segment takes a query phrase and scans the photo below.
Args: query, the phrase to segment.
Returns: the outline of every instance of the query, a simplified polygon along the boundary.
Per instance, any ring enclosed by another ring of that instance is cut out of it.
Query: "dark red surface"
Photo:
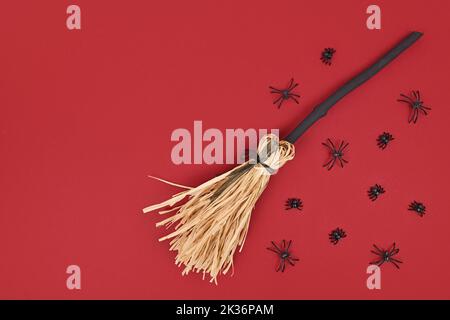
[[[413,299],[450,298],[449,215],[449,76],[449,1],[376,1],[382,10],[382,31],[369,31],[365,25],[367,1],[143,1],[75,1],[82,9],[82,31],[68,31],[65,24],[67,1],[22,1],[2,1],[0,13],[0,264],[0,298],[134,298],[141,299],[196,298],[297,299],[314,298]],[[202,120],[205,128],[279,128],[285,133],[336,87],[370,63],[413,29],[426,33],[417,44],[368,83],[343,100],[296,144],[297,156],[274,176],[254,211],[244,251],[235,255],[235,275],[221,277],[217,287],[195,274],[182,277],[165,242],[156,241],[166,231],[153,227],[160,218],[157,214],[142,215],[141,208],[168,198],[178,190],[147,178],[148,173],[187,185],[196,185],[231,167],[224,165],[172,165],[170,133],[176,128],[192,128],[193,120]],[[396,240],[404,263],[399,271],[390,264],[382,267],[382,290],[366,289],[366,266],[372,258],[371,245],[387,246]],[[328,154],[321,144],[328,137],[349,140],[348,166],[327,172],[322,166]],[[271,240],[293,239],[293,252],[301,261],[283,274],[274,272],[276,257],[265,249]],[[407,123],[408,107],[395,101],[400,93],[419,88],[426,103],[434,109],[414,126]],[[279,111],[273,104],[268,85],[283,86],[292,76],[300,83],[301,104],[286,103]],[[65,286],[67,265],[78,264],[82,272],[82,290],[69,291]],[[284,212],[285,198],[298,196],[304,200],[304,212]],[[338,225],[349,234],[337,247],[328,243],[327,233]],[[376,136],[387,129],[396,139],[384,152],[375,145]],[[373,204],[365,195],[368,187],[379,182],[387,192]],[[322,48],[331,47],[338,49],[332,67],[324,66],[319,59]],[[426,203],[428,213],[422,219],[406,209],[412,199]]]

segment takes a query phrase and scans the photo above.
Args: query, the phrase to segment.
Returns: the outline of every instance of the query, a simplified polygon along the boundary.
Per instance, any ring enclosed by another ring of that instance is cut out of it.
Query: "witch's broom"
[[[155,225],[169,227],[175,223],[173,232],[159,240],[172,239],[170,243],[170,250],[177,250],[176,265],[184,265],[183,275],[192,271],[207,273],[211,276],[211,282],[217,282],[217,276],[221,273],[225,274],[233,265],[233,255],[239,244],[241,250],[247,234],[252,209],[269,182],[270,175],[294,157],[295,151],[293,144],[308,128],[320,118],[326,115],[327,111],[343,97],[369,79],[409,47],[423,35],[419,32],[413,32],[403,40],[374,64],[345,84],[319,105],[281,142],[275,135],[268,135],[262,138],[258,146],[258,159],[248,161],[227,172],[208,181],[195,188],[187,187],[156,178],[163,182],[182,188],[186,190],[159,204],[153,205],[143,209],[144,213],[163,208],[167,206],[171,208],[158,213],[163,214],[176,211],[176,213]]]

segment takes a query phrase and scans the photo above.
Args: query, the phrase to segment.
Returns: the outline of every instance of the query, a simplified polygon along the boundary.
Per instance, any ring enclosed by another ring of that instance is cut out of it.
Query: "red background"
[[[0,298],[134,298],[141,299],[200,298],[293,299],[316,298],[407,298],[450,298],[449,216],[449,116],[448,98],[450,1],[375,1],[382,9],[382,30],[369,31],[366,27],[366,9],[373,1],[75,1],[82,9],[82,31],[70,31],[65,27],[66,9],[72,1],[20,1],[2,1],[0,13],[0,177]],[[418,43],[378,75],[338,104],[296,144],[297,156],[274,177],[256,207],[243,252],[235,255],[235,275],[219,277],[219,286],[212,285],[195,273],[183,278],[166,243],[156,240],[166,232],[153,226],[160,218],[157,214],[143,215],[140,209],[169,197],[179,190],[147,178],[148,173],[187,185],[196,185],[231,167],[226,165],[172,165],[170,132],[177,128],[192,128],[193,120],[202,120],[204,128],[280,128],[283,135],[345,80],[369,64],[413,29],[426,34]],[[366,267],[372,258],[371,245],[387,246],[396,240],[404,263],[399,271],[389,264],[382,267],[382,290],[366,289]],[[301,261],[283,274],[274,272],[276,257],[265,249],[271,240],[293,239],[293,252]],[[321,143],[328,137],[349,140],[348,165],[328,172],[322,166],[328,155]],[[396,101],[399,93],[420,89],[425,103],[433,108],[429,116],[420,118],[417,125],[407,124],[408,107]],[[300,84],[301,104],[287,103],[279,110],[273,104],[268,85],[283,87],[292,76]],[[72,263],[81,266],[82,290],[66,289],[66,267]],[[328,243],[327,233],[339,225],[349,234],[337,247]],[[305,203],[303,212],[285,212],[283,206],[287,197],[301,197]],[[384,152],[376,147],[375,138],[387,129],[396,139]],[[366,189],[377,182],[388,191],[374,204],[367,198]],[[331,67],[323,66],[318,57],[325,46],[338,49]],[[427,213],[422,219],[406,209],[413,199],[427,204]]]

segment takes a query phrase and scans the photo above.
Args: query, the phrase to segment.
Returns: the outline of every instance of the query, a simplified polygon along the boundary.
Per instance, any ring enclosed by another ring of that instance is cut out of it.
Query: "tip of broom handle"
[[[424,35],[424,33],[419,31],[413,31],[411,32],[409,37],[412,37],[416,39],[414,40],[417,40]]]

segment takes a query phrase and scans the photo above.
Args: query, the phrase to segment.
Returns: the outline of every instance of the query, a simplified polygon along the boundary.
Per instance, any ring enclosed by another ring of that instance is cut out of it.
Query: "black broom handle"
[[[320,104],[316,106],[310,114],[283,140],[293,143],[313,124],[322,117],[326,115],[328,110],[347,94],[368,80],[382,69],[419,39],[423,34],[420,32],[411,32],[408,36],[399,43],[375,63],[359,74],[346,83]]]

